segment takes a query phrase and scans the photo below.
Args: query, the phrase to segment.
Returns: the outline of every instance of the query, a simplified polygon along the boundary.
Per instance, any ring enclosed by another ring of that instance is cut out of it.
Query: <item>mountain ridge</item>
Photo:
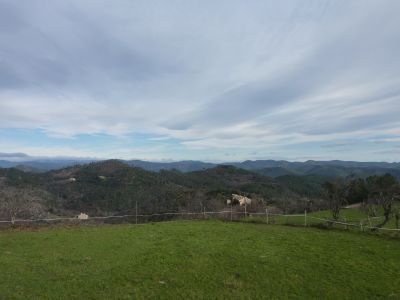
[[[365,177],[373,175],[381,175],[387,172],[400,179],[400,162],[364,162],[335,160],[327,161],[322,161],[310,160],[303,162],[293,162],[285,160],[247,160],[240,162],[233,162],[215,163],[192,160],[187,160],[171,162],[159,162],[140,160],[126,160],[116,159],[132,167],[138,167],[148,171],[159,172],[162,170],[177,170],[181,172],[190,172],[204,170],[214,168],[220,165],[227,165],[246,170],[253,171],[266,176],[275,177],[286,175],[296,175],[300,176],[309,175],[317,175],[329,177]],[[20,160],[12,161],[4,159],[0,161],[0,168],[16,168],[28,172],[45,172],[53,170],[57,170],[76,165],[85,165],[94,162],[108,161],[106,160],[82,159],[74,159],[70,158],[66,159],[49,159],[51,158],[29,160],[30,156],[24,156],[27,160]]]

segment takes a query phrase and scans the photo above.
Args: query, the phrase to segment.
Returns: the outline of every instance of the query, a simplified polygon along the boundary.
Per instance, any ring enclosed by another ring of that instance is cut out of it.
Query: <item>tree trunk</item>
[[[377,225],[375,226],[379,228],[380,228],[386,225],[389,220],[389,215],[390,214],[386,213],[384,214],[384,218],[385,218],[383,222]]]

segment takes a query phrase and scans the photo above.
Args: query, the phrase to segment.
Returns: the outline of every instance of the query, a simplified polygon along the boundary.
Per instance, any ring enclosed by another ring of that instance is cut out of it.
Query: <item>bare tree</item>
[[[25,188],[19,188],[8,186],[2,185],[0,188],[0,209],[1,215],[5,216],[14,224],[17,217],[24,217],[39,216],[44,213],[45,209],[41,203],[43,196],[39,191],[31,189]]]
[[[328,199],[329,203],[329,207],[332,213],[332,216],[334,220],[339,220],[340,210],[342,207],[346,202],[345,192],[345,188],[344,184],[340,181],[336,181],[324,182],[323,187],[325,191],[326,198]]]
[[[395,219],[396,229],[399,229],[400,223],[400,207],[396,206],[398,207],[395,207],[394,211],[394,215]]]
[[[393,205],[396,199],[400,193],[400,188],[396,178],[389,174],[386,174],[382,176],[372,176],[367,178],[367,182],[369,190],[369,200],[370,204],[379,206],[383,209],[384,217],[384,221],[376,226],[378,227],[382,227],[386,225],[390,218],[392,214],[393,210]]]

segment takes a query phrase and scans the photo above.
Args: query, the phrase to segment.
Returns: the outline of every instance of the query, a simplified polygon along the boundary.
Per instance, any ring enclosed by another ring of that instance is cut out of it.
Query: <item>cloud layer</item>
[[[372,1],[279,1],[217,1],[112,1],[20,1],[2,0],[0,4],[0,104],[1,152],[26,152],[39,156],[42,150],[53,155],[116,156],[122,157],[227,160],[235,159],[280,157],[289,159],[326,158],[377,160],[398,160],[400,129],[400,38],[399,2],[394,0]],[[25,129],[37,137],[36,142],[23,139]]]

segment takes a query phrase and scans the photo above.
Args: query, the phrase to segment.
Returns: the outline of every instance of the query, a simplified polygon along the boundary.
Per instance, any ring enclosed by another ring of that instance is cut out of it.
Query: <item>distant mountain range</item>
[[[138,167],[148,171],[158,172],[161,170],[177,170],[183,172],[190,172],[204,170],[213,168],[219,165],[229,165],[238,168],[256,172],[265,176],[276,177],[286,175],[314,175],[328,177],[366,177],[372,175],[381,175],[385,173],[389,173],[400,179],[400,163],[376,162],[367,162],[345,161],[336,160],[330,161],[315,161],[311,160],[304,162],[293,162],[281,160],[249,160],[241,162],[230,162],[221,164],[196,161],[160,162],[154,162],[139,160],[120,160],[131,167]],[[99,160],[93,159],[49,159],[33,158],[18,152],[18,159],[10,160],[11,154],[5,155],[0,153],[0,158],[4,158],[0,162],[0,168],[17,168],[26,172],[43,172],[51,170],[56,170],[75,165],[82,165]]]
[[[381,175],[389,173],[400,179],[400,163],[372,162],[338,161],[340,160],[330,161],[316,161],[296,162],[268,160],[258,160],[252,161],[248,160],[243,162],[235,162],[219,164],[220,165],[229,165],[238,168],[256,172],[265,176],[273,177],[277,177],[285,175],[296,175],[300,176],[309,175],[314,175],[328,177],[365,177],[373,175]],[[209,169],[218,166],[218,164],[208,163],[197,161],[184,161],[168,163],[156,162],[149,162],[137,160],[125,161],[128,165],[142,168],[149,171],[159,171],[163,169],[168,170],[176,169],[182,172],[189,172]]]
[[[0,160],[0,168],[18,168],[25,171],[43,172],[51,170],[55,170],[64,168],[69,166],[86,164],[95,161],[93,160],[86,160],[64,159],[48,159],[44,160],[38,159],[37,160],[15,161],[4,160]]]
[[[326,178],[307,176],[282,176],[278,178],[272,178],[250,171],[230,166],[219,166],[191,172],[182,172],[175,170],[162,170],[158,172],[148,171],[138,167],[133,167],[119,160],[108,160],[39,173],[25,172],[16,168],[0,168],[0,188],[11,194],[13,187],[23,191],[24,203],[30,203],[25,214],[25,218],[36,217],[44,217],[50,215],[74,215],[80,212],[85,212],[91,215],[132,214],[135,210],[137,201],[140,213],[150,213],[180,211],[200,211],[204,208],[210,211],[218,211],[226,208],[226,200],[230,198],[233,193],[250,196],[255,201],[250,208],[254,210],[262,209],[265,202],[287,211],[304,211],[304,207],[309,204],[308,199],[313,199],[313,207],[323,207],[324,203],[321,199],[322,188],[321,184]],[[0,220],[8,217],[0,212]]]
[[[152,213],[174,211],[200,211],[205,207],[210,211],[224,210],[227,201],[233,193],[250,196],[255,201],[252,210],[262,209],[265,203],[286,212],[299,212],[308,207],[315,209],[326,209],[327,204],[323,197],[323,183],[335,177],[363,177],[391,173],[400,179],[400,169],[398,164],[385,164],[381,165],[364,163],[344,162],[315,162],[293,163],[285,161],[247,161],[230,165],[218,165],[195,161],[189,161],[170,163],[159,163],[153,162],[110,160],[89,163],[70,161],[38,162],[32,166],[20,163],[12,167],[0,168],[0,191],[12,195],[14,188],[21,190],[17,197],[24,197],[23,206],[28,203],[25,218],[56,215],[73,215],[83,211],[92,215],[133,214],[137,202],[141,213]],[[72,166],[44,172],[37,172],[36,166],[45,166],[54,168],[64,164],[74,164]],[[0,220],[8,217],[0,212]]]

